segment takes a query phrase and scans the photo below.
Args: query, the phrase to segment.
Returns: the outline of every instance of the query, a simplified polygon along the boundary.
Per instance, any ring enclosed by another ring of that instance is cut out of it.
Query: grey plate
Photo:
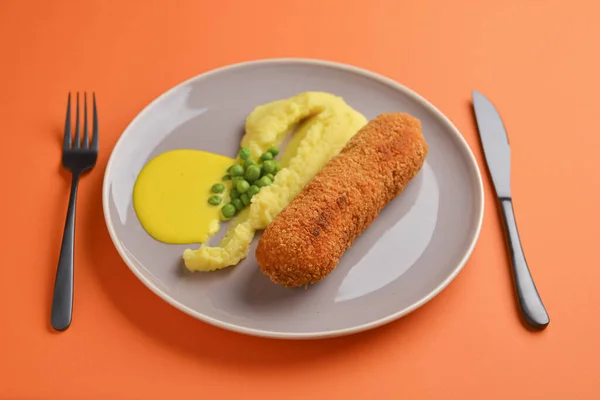
[[[344,65],[312,60],[283,59],[252,62],[229,66],[194,77],[163,94],[142,111],[127,128],[115,146],[106,169],[103,188],[103,208],[110,235],[119,253],[132,272],[155,293],[175,307],[205,322],[241,333],[278,338],[312,338],[344,335],[372,328],[394,320],[418,308],[440,292],[461,270],[471,253],[479,235],[483,216],[483,188],[480,173],[472,153],[459,132],[443,114],[417,94],[395,82],[367,71]],[[145,163],[161,152],[181,148],[201,149],[234,157],[239,145],[246,116],[258,105],[297,94],[308,90],[329,92],[341,96],[353,107],[370,119],[382,112],[406,111],[420,119],[430,150],[423,169],[399,197],[394,200],[346,253],[335,271],[321,282],[304,289],[287,289],[274,284],[260,272],[254,254],[256,239],[248,258],[237,266],[210,273],[185,273],[181,260],[182,251],[189,246],[166,245],[153,240],[142,228],[132,207],[132,189],[137,176]]]

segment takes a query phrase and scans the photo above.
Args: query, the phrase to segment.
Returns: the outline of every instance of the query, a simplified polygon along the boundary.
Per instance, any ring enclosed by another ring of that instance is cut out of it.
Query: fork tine
[[[65,126],[63,146],[63,151],[66,151],[70,149],[71,143],[71,111],[70,113],[71,105],[71,94],[69,91],[68,98],[67,109]]]
[[[84,98],[83,105],[84,103],[83,131],[83,137],[82,148],[89,148],[88,140],[88,136],[87,115],[87,92],[84,92]]]
[[[93,97],[93,118],[92,139],[92,149],[97,151],[98,149],[98,120],[96,102],[95,92],[94,91],[92,95]]]
[[[75,149],[79,149],[80,147],[80,138],[79,117],[79,92],[77,92],[76,99],[76,109],[75,130],[75,140],[73,148]]]

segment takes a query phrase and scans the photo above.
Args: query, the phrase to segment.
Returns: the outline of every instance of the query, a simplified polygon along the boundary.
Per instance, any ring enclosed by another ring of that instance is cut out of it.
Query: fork
[[[74,250],[74,239],[76,202],[79,179],[82,174],[92,169],[96,163],[98,152],[98,123],[95,93],[92,93],[93,101],[93,110],[91,144],[88,132],[87,103],[87,93],[84,92],[83,109],[83,137],[80,142],[79,99],[79,92],[77,92],[76,101],[75,126],[75,135],[73,140],[71,128],[71,92],[68,97],[62,156],[62,165],[71,172],[72,176],[70,196],[58,265],[55,279],[51,315],[51,324],[57,331],[64,331],[71,325],[73,305]]]

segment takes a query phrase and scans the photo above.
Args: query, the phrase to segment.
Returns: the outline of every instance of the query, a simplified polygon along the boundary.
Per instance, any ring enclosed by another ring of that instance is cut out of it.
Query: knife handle
[[[549,323],[549,317],[539,295],[527,264],[521,244],[517,227],[511,198],[500,198],[500,204],[505,227],[514,275],[514,280],[518,296],[520,308],[526,322],[535,330],[542,330],[546,328]]]

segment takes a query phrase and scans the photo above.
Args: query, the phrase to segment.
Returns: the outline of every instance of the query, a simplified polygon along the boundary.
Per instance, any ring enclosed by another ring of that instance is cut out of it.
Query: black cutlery
[[[73,136],[71,126],[71,95],[69,92],[68,98],[62,158],[62,165],[71,172],[72,178],[69,202],[60,254],[55,281],[51,314],[51,324],[55,330],[64,331],[70,326],[72,318],[73,302],[74,270],[74,237],[77,193],[79,180],[82,175],[93,168],[96,163],[98,152],[98,123],[95,94],[92,94],[92,103],[93,111],[91,136],[88,131],[87,94],[83,94],[83,133],[80,141],[80,111],[79,92],[76,96],[75,127]]]
[[[536,288],[523,252],[516,223],[510,186],[510,148],[507,135],[500,116],[493,104],[479,92],[473,90],[473,105],[482,145],[490,174],[493,182],[503,218],[514,275],[514,280],[520,308],[523,316],[528,325],[535,330],[545,329],[549,323],[549,317]]]

